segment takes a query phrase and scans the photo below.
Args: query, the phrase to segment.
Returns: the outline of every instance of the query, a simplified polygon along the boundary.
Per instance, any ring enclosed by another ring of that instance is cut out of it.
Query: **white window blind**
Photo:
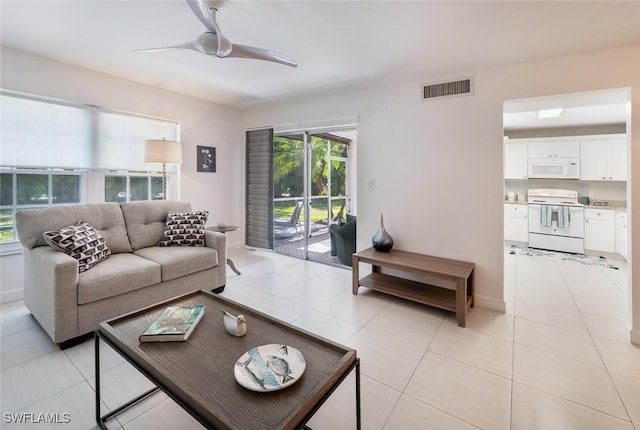
[[[32,100],[3,96],[0,99],[0,164],[4,166],[17,167],[40,167],[85,168],[90,167],[91,161],[90,153],[91,148],[87,145],[90,141],[90,112],[82,109],[61,105],[37,102]]]
[[[144,141],[150,139],[156,139],[177,140],[177,124],[172,122],[112,113],[99,113],[97,121],[97,144],[93,164],[95,168],[110,170],[116,170],[143,171],[158,170],[158,164],[144,163]],[[175,170],[175,166],[167,165],[168,171]]]
[[[6,167],[31,168],[61,168],[139,171],[158,171],[159,165],[144,162],[144,147],[146,139],[156,139],[179,140],[179,124],[175,121],[155,118],[86,106],[74,106],[70,103],[19,97],[3,94],[0,97],[0,165]],[[177,171],[177,166],[168,166],[168,172]]]

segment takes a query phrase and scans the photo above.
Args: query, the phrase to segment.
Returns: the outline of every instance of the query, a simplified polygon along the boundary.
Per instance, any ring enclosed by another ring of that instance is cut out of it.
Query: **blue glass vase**
[[[387,252],[391,250],[393,246],[393,239],[385,229],[383,220],[383,216],[381,213],[380,218],[380,224],[379,229],[372,239],[372,244],[374,249],[381,252]]]

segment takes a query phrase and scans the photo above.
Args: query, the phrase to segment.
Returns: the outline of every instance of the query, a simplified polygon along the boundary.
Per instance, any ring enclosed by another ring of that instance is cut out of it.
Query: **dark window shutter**
[[[273,129],[246,131],[246,216],[245,245],[265,249],[273,249]]]

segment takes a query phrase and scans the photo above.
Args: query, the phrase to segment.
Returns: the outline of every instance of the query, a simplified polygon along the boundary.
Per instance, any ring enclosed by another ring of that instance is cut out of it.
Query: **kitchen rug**
[[[537,249],[519,247],[515,245],[511,245],[510,254],[530,256],[533,257],[548,257],[558,259],[564,261],[568,261],[577,262],[586,265],[596,265],[618,270],[619,268],[611,263],[604,257],[592,257],[580,254],[573,254]]]

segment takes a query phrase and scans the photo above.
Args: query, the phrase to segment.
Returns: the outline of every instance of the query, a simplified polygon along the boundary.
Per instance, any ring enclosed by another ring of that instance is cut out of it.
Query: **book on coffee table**
[[[172,306],[166,308],[139,337],[140,342],[186,341],[204,315],[205,306]]]

